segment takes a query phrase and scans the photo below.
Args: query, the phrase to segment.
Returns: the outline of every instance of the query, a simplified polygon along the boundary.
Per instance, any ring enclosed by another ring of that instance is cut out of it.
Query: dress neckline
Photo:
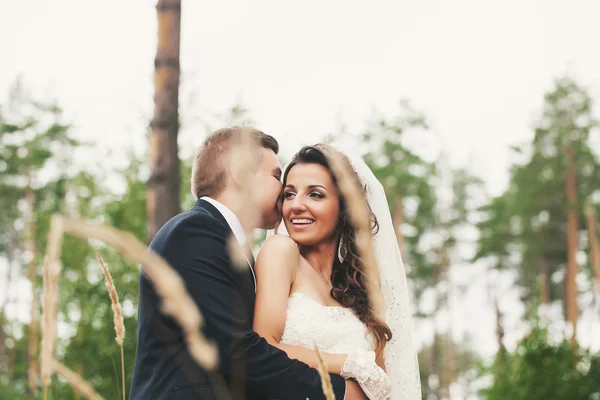
[[[340,309],[344,310],[353,311],[352,310],[346,307],[329,305],[325,305],[321,303],[315,299],[311,296],[302,292],[296,291],[290,295],[290,299],[294,297],[302,297],[306,298],[312,302],[324,308],[335,309]]]

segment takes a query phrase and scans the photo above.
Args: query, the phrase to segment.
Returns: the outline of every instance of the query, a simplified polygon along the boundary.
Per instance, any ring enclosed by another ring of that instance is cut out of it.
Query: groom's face
[[[256,189],[258,196],[258,203],[261,215],[261,224],[259,227],[263,229],[273,229],[281,221],[281,214],[278,203],[282,188],[281,179],[281,166],[277,156],[271,149],[265,148],[261,148],[261,163],[257,175],[257,185]]]

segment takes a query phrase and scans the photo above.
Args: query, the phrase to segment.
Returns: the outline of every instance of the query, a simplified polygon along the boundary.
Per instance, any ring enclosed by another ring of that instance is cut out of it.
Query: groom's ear
[[[243,174],[240,168],[240,165],[236,163],[231,163],[228,168],[228,177],[233,187],[238,188],[242,187],[244,183],[243,180]]]
[[[226,173],[227,186],[229,186],[236,189],[240,189],[243,184],[243,178],[244,176],[240,160],[239,149],[233,148],[227,154],[223,161],[223,166]]]

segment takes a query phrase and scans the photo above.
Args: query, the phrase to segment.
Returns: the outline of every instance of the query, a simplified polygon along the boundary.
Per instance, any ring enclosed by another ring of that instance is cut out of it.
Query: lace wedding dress
[[[326,306],[319,303],[311,297],[300,292],[295,292],[288,298],[287,316],[283,334],[280,342],[284,344],[295,345],[314,350],[315,345],[323,352],[338,354],[347,354],[354,350],[375,350],[375,342],[372,335],[351,309],[337,306]]]
[[[351,309],[338,306],[326,306],[318,302],[311,297],[300,292],[295,292],[288,298],[287,316],[283,334],[280,343],[299,346],[310,349],[314,349],[315,345],[322,351],[337,354],[350,354],[357,351],[367,352],[375,348],[373,336]],[[387,378],[387,385],[382,385],[381,375],[373,375],[369,372],[364,376],[366,380],[360,385],[370,399],[387,399],[390,393],[391,381]],[[367,359],[352,358],[348,367],[354,372],[359,372],[353,369],[359,366],[363,369],[366,364],[361,363]],[[373,365],[375,361],[375,354],[371,352]],[[383,371],[378,368],[381,374],[385,376]],[[353,374],[348,375],[354,378]]]

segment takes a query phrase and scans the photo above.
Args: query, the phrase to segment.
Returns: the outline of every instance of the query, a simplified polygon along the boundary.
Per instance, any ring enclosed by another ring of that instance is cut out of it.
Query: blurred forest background
[[[600,399],[600,236],[597,217],[600,212],[600,132],[590,89],[570,74],[557,76],[540,98],[529,141],[513,145],[508,184],[500,194],[491,195],[477,170],[452,167],[444,148],[432,158],[425,148],[439,148],[439,137],[431,132],[427,110],[416,107],[399,92],[396,112],[391,115],[373,114],[362,131],[349,131],[342,123],[335,131],[323,132],[321,141],[353,140],[385,187],[409,277],[418,344],[424,399]],[[83,168],[73,159],[94,150],[94,143],[78,138],[59,101],[36,97],[23,79],[15,78],[5,103],[0,104],[0,261],[3,266],[0,283],[0,399],[40,398],[39,355],[43,257],[50,216],[56,212],[101,222],[131,232],[144,242],[171,216],[193,205],[189,187],[193,149],[178,137],[180,129],[194,129],[193,148],[213,129],[234,124],[253,124],[252,112],[241,103],[185,125],[188,106],[179,106],[180,2],[158,0],[158,41],[155,64],[155,110],[147,132],[141,123],[136,135],[149,138],[143,152],[130,145],[126,167],[118,169],[99,163]],[[63,246],[57,358],[84,377],[106,399],[120,398],[120,353],[114,339],[112,312],[102,273],[94,254],[97,250],[110,266],[123,308],[127,332],[125,342],[126,384],[130,383],[136,343],[136,320],[139,267],[125,262],[116,252],[96,241],[85,242],[66,235]],[[482,352],[467,328],[484,323],[494,338],[494,351]],[[62,379],[54,378],[50,391],[51,399],[78,398]],[[488,317],[483,321],[462,311],[467,302],[477,302]],[[484,287],[485,296],[473,296],[473,290]],[[519,317],[507,323],[507,309]],[[25,298],[28,314],[17,311]],[[267,132],[285,142],[278,132]]]

